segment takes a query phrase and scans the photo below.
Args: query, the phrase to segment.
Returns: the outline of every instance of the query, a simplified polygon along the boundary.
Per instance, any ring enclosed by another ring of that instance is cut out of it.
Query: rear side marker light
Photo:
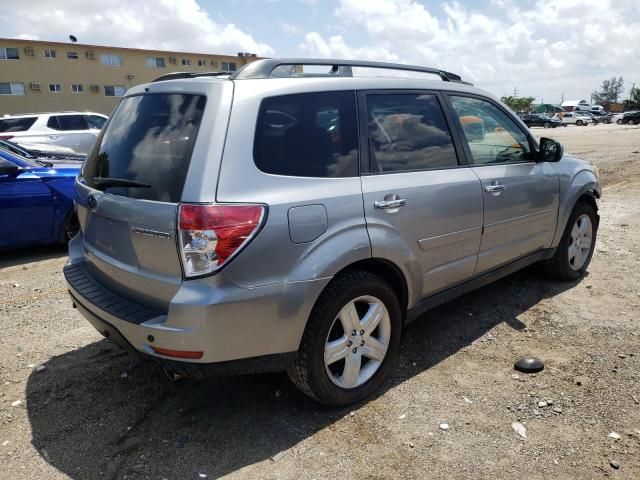
[[[185,277],[196,277],[213,273],[229,261],[255,236],[264,218],[265,207],[261,205],[193,204],[181,204],[179,208],[179,227],[178,236]]]
[[[168,349],[156,347],[152,346],[153,351],[157,354],[170,357],[188,359],[201,359],[203,355],[203,351],[187,351]]]

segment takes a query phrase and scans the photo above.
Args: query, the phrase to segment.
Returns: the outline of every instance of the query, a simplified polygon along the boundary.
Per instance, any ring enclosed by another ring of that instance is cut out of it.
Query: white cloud
[[[282,21],[281,20],[280,25],[282,32],[286,34],[287,35],[298,35],[302,33],[302,29],[295,25]]]
[[[325,38],[317,32],[308,33],[299,48],[313,56],[397,61],[433,66],[456,72],[499,95],[518,87],[523,95],[546,97],[545,101],[558,101],[563,90],[567,95],[588,96],[603,78],[623,74],[630,82],[640,78],[640,47],[636,44],[640,34],[640,3],[635,0],[539,0],[528,10],[523,10],[522,4],[508,0],[490,0],[483,11],[471,9],[455,1],[442,4],[437,10],[429,10],[416,0],[340,0],[333,13],[338,22],[351,33]]]
[[[234,24],[217,22],[193,0],[102,0],[97,3],[84,0],[68,0],[63,3],[46,0],[32,0],[28,2],[14,3],[11,8],[11,27],[15,37],[54,40],[66,40],[69,34],[75,35],[81,43],[91,43],[129,47],[191,51],[205,53],[223,53],[234,54],[238,51],[252,52],[261,55],[273,55],[273,49],[268,44],[260,42]]]

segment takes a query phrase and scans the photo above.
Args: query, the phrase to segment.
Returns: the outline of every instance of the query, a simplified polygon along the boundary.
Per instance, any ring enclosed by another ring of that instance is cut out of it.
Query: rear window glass
[[[290,95],[268,98],[262,102],[258,118],[254,147],[254,159],[257,167],[265,173],[291,176],[314,177],[349,177],[358,175],[358,149],[355,98],[355,92],[323,92]]]
[[[171,93],[139,95],[126,98],[121,102],[98,141],[99,146],[93,149],[82,174],[88,186],[114,194],[135,198],[171,202],[176,202],[180,200],[193,149],[207,99],[201,95]],[[138,182],[149,186],[117,186],[117,180]],[[113,179],[112,185],[103,179]],[[96,182],[96,177],[102,178]]]
[[[35,122],[37,119],[37,117],[25,117],[21,118],[6,118],[4,119],[0,118],[0,132],[16,132],[28,130]]]

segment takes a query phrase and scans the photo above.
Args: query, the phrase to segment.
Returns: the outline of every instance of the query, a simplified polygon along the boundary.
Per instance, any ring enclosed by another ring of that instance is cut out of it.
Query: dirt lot
[[[237,479],[527,478],[640,478],[640,128],[611,125],[534,131],[560,139],[568,151],[593,160],[600,166],[605,187],[598,244],[588,276],[578,283],[550,283],[530,268],[431,312],[407,329],[397,367],[377,397],[347,410],[321,408],[296,391],[283,374],[214,379],[204,382],[167,380],[157,368],[127,355],[106,341],[71,307],[62,279],[65,249],[51,248],[9,253],[0,257],[0,479],[107,478],[192,479],[226,476]],[[539,374],[514,378],[513,361],[522,354],[535,354],[546,361],[546,369]],[[526,440],[514,433],[511,422],[521,422],[527,429]],[[438,429],[442,421],[450,425],[448,432]],[[553,405],[538,407],[539,401],[551,401]]]

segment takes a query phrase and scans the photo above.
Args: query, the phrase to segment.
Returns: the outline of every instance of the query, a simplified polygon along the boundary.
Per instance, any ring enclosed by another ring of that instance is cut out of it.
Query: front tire
[[[334,407],[347,405],[363,400],[379,388],[392,364],[399,348],[402,322],[401,308],[397,296],[388,284],[378,276],[359,270],[345,271],[333,279],[320,296],[311,313],[303,336],[295,363],[288,371],[289,378],[304,393],[319,402]]]
[[[551,124],[549,122],[545,122],[543,125],[544,128],[547,129],[551,127]]]
[[[583,121],[581,120],[577,120],[576,123],[577,126],[581,126],[583,125]]]
[[[619,119],[616,121],[617,125],[622,125],[623,123],[621,119]]]
[[[571,281],[576,280],[584,275],[590,263],[594,251],[597,234],[598,222],[598,216],[592,205],[586,202],[581,201],[575,207],[569,218],[562,238],[553,257],[542,263],[546,271],[552,278],[560,280]]]
[[[635,121],[633,119],[629,119],[627,123],[629,125],[633,125],[631,126],[635,125]]]

